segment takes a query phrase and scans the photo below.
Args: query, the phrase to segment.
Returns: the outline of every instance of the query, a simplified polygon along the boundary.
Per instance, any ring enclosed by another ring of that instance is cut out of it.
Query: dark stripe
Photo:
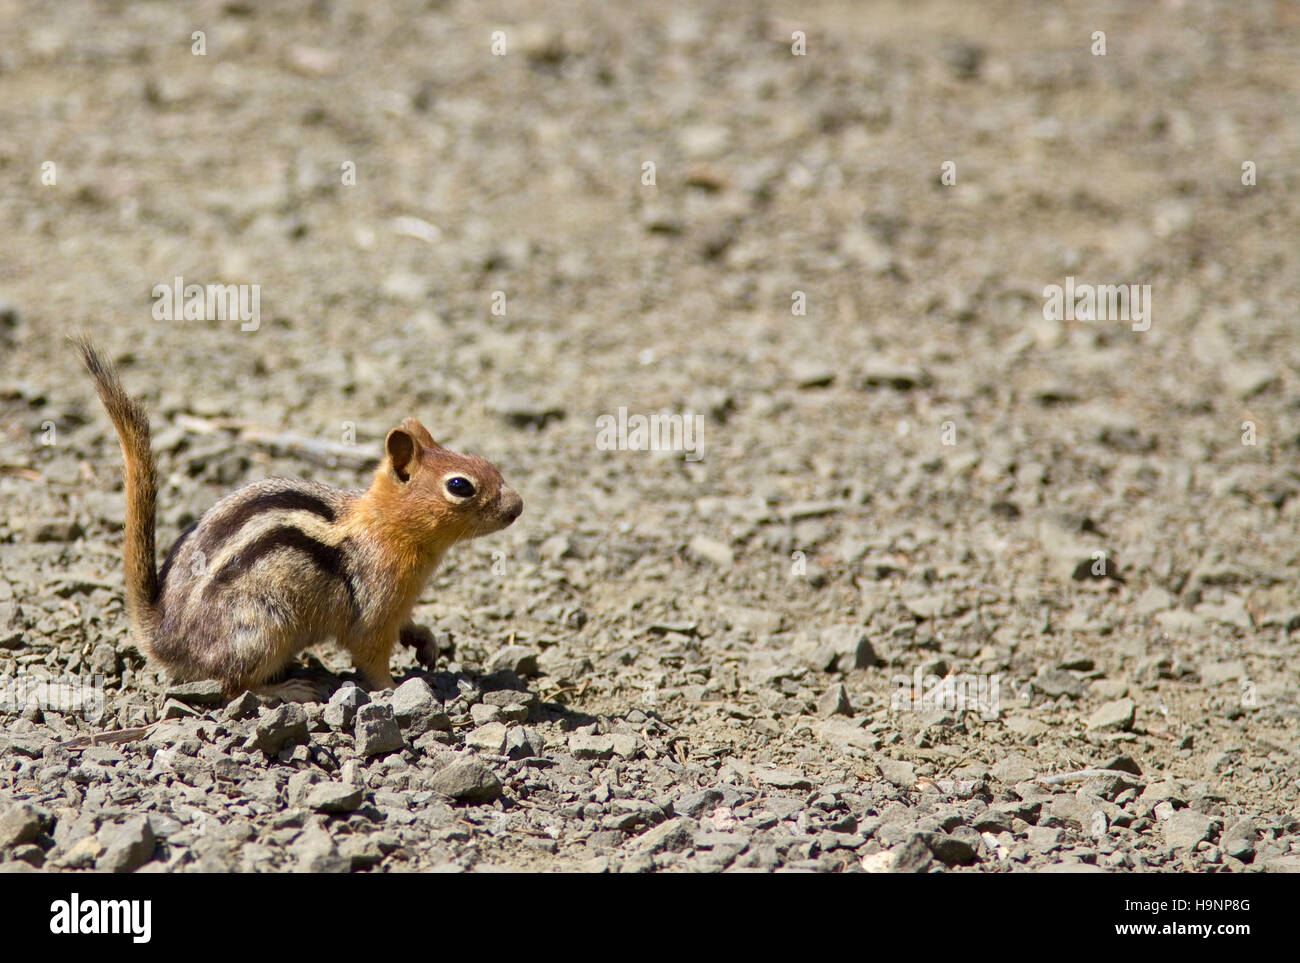
[[[347,593],[354,619],[359,615],[359,606],[346,568],[344,552],[341,547],[327,545],[315,539],[300,529],[290,525],[272,528],[254,540],[227,561],[209,583],[208,590],[227,584],[249,570],[262,558],[281,550],[295,550],[307,555],[319,570],[341,582]]]
[[[195,522],[186,528],[177,539],[169,550],[159,574],[155,596],[155,603],[161,595],[169,573],[178,555],[183,544],[199,523]]]
[[[246,501],[220,519],[205,527],[203,540],[209,555],[215,555],[252,518],[263,513],[281,510],[300,510],[312,513],[331,523],[335,520],[335,513],[331,505],[316,495],[297,489],[290,488],[282,490],[261,494]]]

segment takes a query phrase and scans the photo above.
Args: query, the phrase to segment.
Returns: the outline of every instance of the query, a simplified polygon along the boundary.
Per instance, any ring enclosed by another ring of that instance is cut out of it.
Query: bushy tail
[[[155,564],[155,511],[157,482],[148,415],[142,404],[127,395],[112,364],[104,358],[89,337],[83,334],[72,339],[118,434],[125,459],[125,497],[126,507],[124,553],[127,606],[133,629],[139,643],[149,651],[157,628],[157,598],[159,589]]]

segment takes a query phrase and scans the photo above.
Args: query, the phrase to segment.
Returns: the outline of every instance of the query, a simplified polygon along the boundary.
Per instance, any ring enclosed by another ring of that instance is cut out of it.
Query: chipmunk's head
[[[402,524],[423,542],[439,548],[501,530],[515,521],[524,509],[522,499],[504,480],[494,465],[480,457],[456,453],[439,445],[421,423],[410,417],[387,434],[384,459],[377,472],[375,485],[386,507],[399,515]]]

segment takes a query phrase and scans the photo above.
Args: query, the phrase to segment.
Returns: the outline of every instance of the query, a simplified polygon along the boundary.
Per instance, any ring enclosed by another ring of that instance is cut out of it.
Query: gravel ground
[[[208,870],[1015,871],[1299,871],[1300,473],[1299,15],[1288,2],[1090,2],[1063,11],[1011,0],[851,3],[682,5],[473,3],[117,4],[0,2],[0,218],[0,681],[0,869]],[[399,652],[396,691],[362,693],[338,650],[322,644],[294,671],[332,682],[329,703],[223,702],[209,685],[172,686],[132,644],[122,603],[120,458],[111,429],[62,338],[82,325],[95,332],[154,411],[162,546],[231,487],[275,474],[362,486],[389,426],[416,414],[446,443],[493,459],[528,505],[513,528],[455,551],[415,611],[444,650],[434,673]],[[257,330],[233,320],[155,320],[152,290],[180,275],[188,283],[259,284]],[[604,450],[596,420],[620,410],[701,415],[698,451]],[[1045,319],[1046,286],[1150,284],[1150,322]]]

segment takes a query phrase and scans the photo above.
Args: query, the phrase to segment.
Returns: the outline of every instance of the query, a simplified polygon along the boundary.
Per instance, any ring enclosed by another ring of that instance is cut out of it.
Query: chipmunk
[[[365,682],[375,688],[393,687],[389,658],[398,641],[419,647],[420,632],[408,619],[424,585],[451,545],[507,528],[521,515],[523,501],[488,460],[447,450],[413,417],[387,433],[383,458],[367,491],[348,491],[291,479],[270,479],[250,484],[223,497],[175,541],[159,572],[155,567],[155,509],[157,482],[148,415],[140,401],[127,395],[114,369],[86,336],[72,339],[119,436],[125,459],[125,563],[127,608],[134,633],[144,651],[179,681],[218,680],[228,698],[249,690],[285,695],[269,685],[305,647],[333,636],[351,655]]]

